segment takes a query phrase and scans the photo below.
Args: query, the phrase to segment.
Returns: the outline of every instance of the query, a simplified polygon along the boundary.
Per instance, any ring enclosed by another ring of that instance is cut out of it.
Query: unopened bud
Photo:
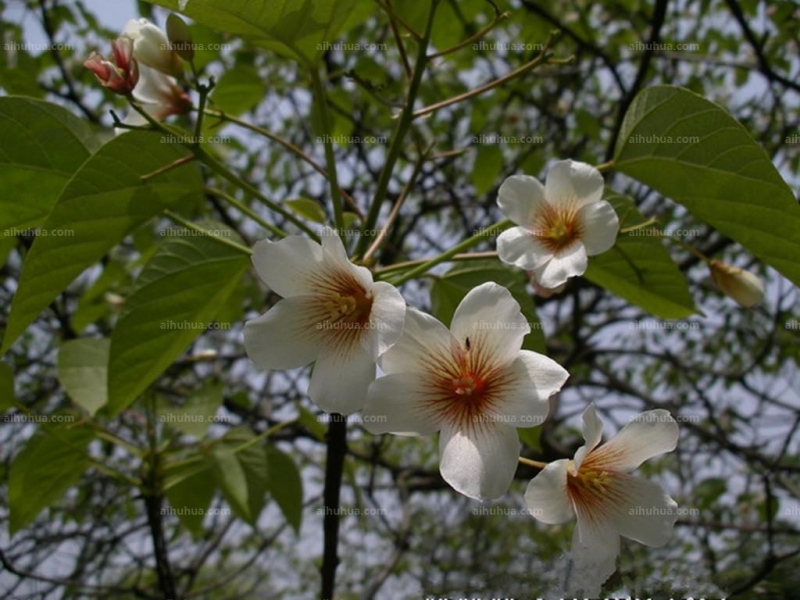
[[[765,293],[763,285],[759,279],[749,272],[718,260],[713,260],[710,264],[711,275],[719,289],[743,307],[749,308],[755,305],[763,299]]]

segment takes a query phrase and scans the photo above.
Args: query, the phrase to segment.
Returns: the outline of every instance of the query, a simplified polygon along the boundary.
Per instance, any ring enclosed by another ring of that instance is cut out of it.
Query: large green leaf
[[[125,309],[112,334],[109,370],[109,407],[113,415],[126,407],[167,369],[206,328],[234,289],[242,275],[250,267],[249,257],[234,247],[211,237],[201,236],[169,237],[140,275],[134,293],[126,300]]]
[[[792,192],[771,162],[769,156],[754,140],[745,128],[721,107],[685,89],[668,86],[657,86],[643,91],[635,99],[625,117],[615,152],[615,168],[682,204],[694,215],[739,243],[796,284],[800,285],[800,209]],[[697,140],[686,143],[683,136],[696,136]]]
[[[28,441],[12,463],[9,479],[9,491],[10,529],[12,534],[33,521],[40,512],[60,499],[66,490],[76,483],[89,465],[89,458],[85,449],[93,438],[93,431],[89,428],[65,424],[63,425],[45,425]]]
[[[698,312],[688,288],[687,281],[674,262],[659,236],[641,235],[652,230],[645,229],[619,235],[615,247],[604,253],[591,258],[585,276],[591,281],[650,313],[662,319],[682,319]],[[606,193],[605,199],[613,205],[619,216],[621,230],[646,221],[630,198]]]
[[[203,530],[203,523],[215,491],[215,487],[211,473],[211,467],[205,464],[198,468],[194,463],[167,471],[166,484],[166,495],[170,505],[181,523],[185,527],[195,536],[199,536]],[[171,485],[173,478],[176,482]]]
[[[146,0],[152,3],[180,12],[202,25],[218,31],[234,34],[280,53],[299,59],[307,63],[314,63],[328,50],[342,31],[349,25],[358,22],[374,11],[373,5],[362,0],[271,0],[267,2],[260,0],[184,0]]]
[[[129,132],[117,137],[105,145],[84,164],[63,191],[26,258],[13,303],[0,353],[5,352],[34,319],[78,276],[138,226],[164,210],[198,198],[204,186],[196,165],[186,164],[144,180],[140,178],[185,157],[188,152],[173,145],[161,143],[160,134],[141,132]]]
[[[13,194],[5,193],[0,196],[0,230],[4,231],[10,228],[9,235],[16,229],[22,230],[39,225],[47,216],[66,183],[99,146],[87,123],[63,108],[46,102],[23,97],[6,97],[0,99],[0,176],[6,190],[14,190]]]
[[[302,523],[303,501],[303,486],[301,477],[297,467],[291,457],[281,451],[277,447],[270,445],[267,450],[268,463],[270,464],[268,483],[270,493],[277,503],[295,532],[299,532]]]
[[[91,416],[107,403],[107,381],[110,340],[86,338],[68,341],[60,347],[57,366],[58,378],[74,402],[88,411]]]
[[[431,288],[431,301],[433,314],[446,325],[449,325],[457,307],[469,291],[485,282],[492,281],[507,288],[520,305],[522,311],[531,326],[531,332],[524,338],[523,349],[545,353],[545,340],[543,331],[537,316],[533,299],[526,289],[527,279],[523,271],[506,266],[498,261],[487,260],[459,263],[445,274],[436,278]]]
[[[218,381],[206,385],[197,392],[190,396],[181,408],[162,411],[160,417],[161,421],[183,433],[198,438],[204,437],[218,410],[223,401],[223,386]]]

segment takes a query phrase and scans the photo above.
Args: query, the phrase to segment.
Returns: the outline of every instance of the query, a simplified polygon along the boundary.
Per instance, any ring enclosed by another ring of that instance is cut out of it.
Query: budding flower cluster
[[[747,271],[718,260],[712,260],[709,265],[712,277],[714,281],[721,291],[733,299],[743,307],[750,308],[756,305],[763,299],[765,291],[762,283],[757,277]]]

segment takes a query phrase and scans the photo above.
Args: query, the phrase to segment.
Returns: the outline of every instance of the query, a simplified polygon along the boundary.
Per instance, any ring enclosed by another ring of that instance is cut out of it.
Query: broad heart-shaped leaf
[[[97,339],[85,338],[66,342],[59,349],[57,365],[58,378],[74,402],[88,411],[91,416],[107,403],[107,382],[110,339]]]
[[[201,236],[169,237],[137,279],[136,288],[125,304],[125,309],[112,334],[109,368],[109,409],[113,416],[124,409],[168,368],[171,363],[204,331],[225,302],[250,264],[249,257],[234,247],[211,237]],[[227,232],[217,227],[216,231]]]
[[[335,42],[339,34],[348,26],[364,19],[374,11],[373,4],[359,0],[247,0],[146,0],[151,3],[182,13],[201,25],[244,38],[277,52],[300,60],[306,63],[316,63]]]
[[[0,354],[5,352],[30,324],[73,280],[137,227],[168,207],[175,207],[198,199],[202,193],[203,183],[196,165],[185,164],[142,181],[141,177],[171,164],[187,155],[187,151],[172,145],[161,143],[161,134],[146,132],[128,132],[110,141],[85,162],[63,191],[26,258],[13,302]]]
[[[475,260],[458,264],[445,274],[436,279],[431,288],[432,313],[448,327],[457,307],[469,291],[485,282],[492,281],[507,288],[519,304],[531,327],[531,331],[524,339],[522,348],[545,354],[545,340],[541,325],[536,314],[534,301],[526,289],[527,279],[523,271],[504,265],[498,261],[488,260]]]
[[[287,520],[296,532],[299,532],[302,522],[303,500],[303,485],[299,471],[292,458],[271,444],[267,449],[267,454],[269,466],[269,475],[268,482],[269,492],[278,504]]]
[[[59,500],[67,489],[76,483],[89,465],[89,458],[85,449],[93,438],[93,432],[89,427],[75,426],[72,422],[58,425],[43,425],[25,445],[12,463],[9,479],[10,530],[12,534],[32,522],[42,510]]]
[[[617,143],[614,161],[616,169],[645,184],[686,207],[694,215],[737,242],[796,284],[800,286],[800,208],[792,192],[771,162],[769,156],[753,139],[743,126],[721,107],[685,89],[668,86],[657,86],[643,91],[637,96],[626,114]],[[685,144],[678,138],[695,135],[700,141]]]
[[[159,419],[165,424],[173,427],[182,433],[198,438],[204,437],[218,410],[223,401],[223,385],[217,381],[207,384],[197,392],[191,395],[183,406],[177,409],[162,410]]]
[[[590,258],[585,277],[596,284],[659,318],[666,319],[682,319],[697,313],[686,279],[672,259],[660,237],[642,234],[652,233],[652,228],[619,234],[614,248],[602,254]],[[637,209],[632,199],[607,191],[604,199],[613,205],[619,217],[621,230],[647,221]]]
[[[6,189],[14,192],[0,194],[0,233],[10,229],[8,235],[13,236],[15,229],[23,230],[39,225],[47,216],[62,190],[71,177],[100,145],[91,131],[87,123],[63,108],[47,102],[23,97],[0,97],[0,179]]]

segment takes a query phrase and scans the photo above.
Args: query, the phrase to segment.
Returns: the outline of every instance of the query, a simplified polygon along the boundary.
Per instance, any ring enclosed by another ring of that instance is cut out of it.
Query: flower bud
[[[145,19],[129,20],[123,31],[123,35],[133,40],[133,57],[141,63],[165,74],[177,77],[183,75],[183,66],[180,56],[172,50],[169,40],[165,32]]]
[[[183,59],[188,62],[192,61],[194,57],[194,51],[191,32],[185,21],[176,14],[171,13],[167,20],[167,34],[173,50]]]
[[[139,71],[137,62],[133,57],[133,41],[123,36],[112,42],[112,56],[109,60],[94,52],[83,62],[84,66],[92,71],[103,86],[120,95],[127,95],[132,92],[139,80]]]
[[[533,288],[535,295],[545,299],[563,292],[566,287],[566,283],[562,283],[554,288],[548,288],[541,285],[540,284],[534,270],[529,270],[527,273]]]
[[[763,285],[759,279],[751,273],[718,260],[713,260],[710,264],[711,275],[719,289],[743,307],[750,308],[762,300],[765,292]]]

